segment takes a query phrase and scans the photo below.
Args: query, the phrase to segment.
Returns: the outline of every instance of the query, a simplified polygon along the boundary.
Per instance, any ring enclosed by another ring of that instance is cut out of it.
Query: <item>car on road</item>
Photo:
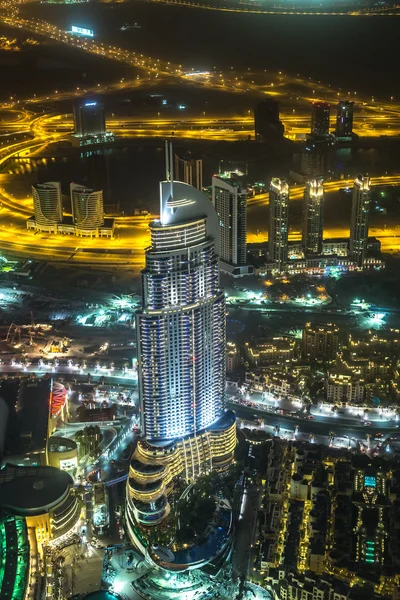
[[[364,424],[364,426],[371,426],[372,424],[372,422],[370,421],[365,421]]]

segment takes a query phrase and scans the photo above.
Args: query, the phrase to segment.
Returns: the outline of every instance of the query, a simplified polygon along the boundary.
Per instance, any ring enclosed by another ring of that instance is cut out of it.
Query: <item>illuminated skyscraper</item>
[[[303,244],[305,255],[308,256],[322,253],[323,233],[323,204],[324,196],[322,179],[314,179],[307,182],[304,194],[303,236]]]
[[[289,186],[287,182],[278,178],[272,178],[269,194],[269,225],[268,248],[269,259],[275,263],[275,269],[279,272],[283,272],[286,267],[288,255],[288,214],[289,192]]]
[[[190,185],[191,185],[201,191],[203,186],[202,159],[197,159],[190,157],[181,158],[177,155],[175,155],[175,177],[177,181],[181,181]]]
[[[247,190],[238,177],[232,176],[214,176],[212,179],[212,200],[219,219],[220,258],[222,262],[235,266],[245,265],[247,257],[246,248],[247,204]]]
[[[337,106],[337,116],[336,121],[335,134],[337,138],[351,138],[352,134],[353,124],[354,102],[346,101],[340,101]]]
[[[354,183],[352,195],[351,225],[350,234],[350,243],[349,247],[351,256],[360,268],[363,266],[366,255],[368,236],[369,219],[370,203],[371,199],[370,190],[370,178],[359,174]]]
[[[103,104],[95,101],[91,101],[83,103],[79,103],[74,106],[74,131],[75,135],[84,137],[89,136],[103,135],[106,131],[105,112]]]
[[[137,443],[132,457],[127,490],[127,520],[130,536],[139,549],[144,550],[142,541],[135,531],[136,526],[152,526],[163,520],[169,512],[168,496],[178,475],[189,482],[210,469],[225,469],[231,462],[236,441],[234,413],[224,411],[226,346],[225,331],[225,297],[219,287],[218,244],[219,227],[216,213],[212,204],[203,193],[185,183],[172,181],[172,151],[167,165],[168,180],[160,183],[160,220],[150,224],[151,246],[146,252],[146,264],[142,274],[143,303],[136,320],[142,438]]]
[[[58,223],[62,222],[62,203],[61,186],[60,182],[48,182],[43,184],[39,184],[32,186],[32,193],[34,208],[34,217],[36,221],[38,231],[52,231],[56,232]]]
[[[73,221],[77,229],[90,230],[94,230],[103,225],[104,221],[103,196],[103,191],[90,189],[78,184],[72,183],[70,185],[71,202]]]
[[[329,135],[330,115],[330,105],[324,102],[312,102],[311,127],[311,134],[315,136],[325,136]]]

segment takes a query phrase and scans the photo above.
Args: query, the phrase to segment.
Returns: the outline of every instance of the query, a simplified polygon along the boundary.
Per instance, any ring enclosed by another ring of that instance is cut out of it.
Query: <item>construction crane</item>
[[[18,336],[18,343],[22,342],[21,341],[21,328],[12,322],[8,330],[6,338],[6,342],[9,343],[14,344],[16,336]],[[11,337],[11,342],[10,340]]]

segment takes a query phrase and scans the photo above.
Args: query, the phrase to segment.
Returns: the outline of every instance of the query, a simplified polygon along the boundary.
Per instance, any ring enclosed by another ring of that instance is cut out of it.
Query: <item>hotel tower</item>
[[[166,152],[167,180],[160,183],[160,220],[150,223],[151,245],[146,251],[145,267],[142,273],[142,307],[136,318],[140,408],[141,414],[141,437],[136,443],[131,461],[127,487],[127,525],[131,539],[141,551],[145,550],[140,530],[160,523],[169,513],[170,507],[168,499],[178,478],[191,482],[200,475],[213,469],[223,470],[231,464],[236,443],[235,417],[233,413],[224,409],[225,387],[225,356],[226,348],[224,295],[219,286],[218,247],[218,221],[213,205],[202,192],[185,183],[173,181],[172,166],[172,149]]]

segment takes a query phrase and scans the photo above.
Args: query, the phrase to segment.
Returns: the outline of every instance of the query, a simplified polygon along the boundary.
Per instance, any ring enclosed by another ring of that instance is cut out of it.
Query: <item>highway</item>
[[[198,8],[213,11],[231,12],[240,13],[248,13],[272,15],[300,15],[333,16],[344,16],[367,17],[384,15],[399,16],[399,11],[397,6],[377,8],[368,8],[356,10],[350,8],[340,10],[324,11],[320,9],[313,9],[312,7],[300,9],[290,8],[286,8],[274,5],[269,8],[261,8],[261,5],[249,6],[231,7],[220,5],[207,4],[186,0],[148,0],[154,3],[160,3],[176,5],[192,8]]]
[[[162,116],[160,112],[158,117],[122,117],[107,120],[107,127],[118,137],[138,138],[147,137],[172,137],[191,139],[203,139],[232,141],[254,139],[254,119],[252,115],[243,116],[238,114],[230,116],[215,115],[194,117],[183,114],[175,116]],[[400,113],[393,113],[377,114],[371,111],[363,110],[354,116],[353,132],[363,137],[392,136],[400,136]],[[285,131],[285,137],[292,140],[304,140],[309,133],[310,127],[309,103],[303,107],[297,107],[298,114],[294,115],[293,110],[283,109],[280,115]],[[48,118],[44,126],[45,131],[51,133],[62,133],[66,135],[73,132],[73,122],[72,115],[55,115]],[[334,126],[334,119],[332,114],[332,130]]]
[[[336,103],[340,93],[327,84],[281,73],[245,71],[237,71],[233,65],[230,71],[222,72],[217,69],[201,73],[186,67],[77,36],[58,29],[49,23],[19,18],[17,12],[12,16],[2,15],[1,19],[9,26],[25,29],[108,59],[123,62],[132,67],[132,80],[122,80],[108,87],[112,90],[143,84],[143,78],[133,74],[141,71],[146,80],[174,80],[196,86],[244,94],[260,98],[266,94],[279,99],[283,104],[282,116],[288,137],[297,138],[305,135],[309,124],[310,102],[316,98]],[[143,266],[144,259],[143,252],[149,243],[148,223],[156,216],[118,217],[115,221],[115,239],[89,239],[37,233],[26,230],[25,221],[32,213],[32,198],[15,197],[7,188],[8,182],[4,172],[0,174],[0,247],[6,252],[22,258],[68,263],[124,268],[139,272]],[[0,128],[5,137],[0,144],[0,168],[4,168],[8,160],[14,156],[31,156],[44,150],[51,155],[51,144],[65,138],[72,128],[71,117],[54,112],[35,113],[35,107],[49,100],[49,97],[35,97],[26,99],[17,105],[13,101],[0,107],[3,118]],[[122,137],[169,137],[173,132],[177,137],[232,140],[248,137],[252,132],[252,116],[235,115],[223,117],[216,115],[187,116],[166,118],[161,115],[153,118],[128,118],[111,120],[110,126]],[[363,98],[354,91],[353,98],[357,99],[360,109],[355,121],[355,130],[363,135],[400,135],[400,103]],[[383,252],[400,252],[399,238],[396,226],[383,229],[371,229],[369,233],[381,239]],[[268,206],[268,194],[261,194],[249,200],[248,212],[249,218],[255,208]],[[400,175],[372,178],[372,185],[400,185]],[[267,239],[267,231],[249,227],[248,242],[261,242]],[[325,182],[325,193],[334,193],[353,182],[346,180]],[[348,237],[348,229],[326,226],[325,237]],[[78,88],[68,93],[55,91],[51,100],[73,98],[85,92]],[[290,197],[291,201],[302,200],[304,186],[292,186]],[[292,241],[300,238],[300,232],[295,231],[289,236]]]

